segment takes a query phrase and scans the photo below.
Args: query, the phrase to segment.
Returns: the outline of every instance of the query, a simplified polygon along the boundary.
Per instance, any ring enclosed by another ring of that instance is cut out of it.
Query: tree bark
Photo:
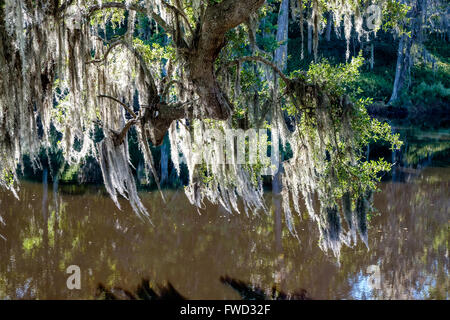
[[[330,13],[328,13],[327,16],[326,34],[326,40],[329,42],[331,39],[332,21],[332,14]]]
[[[167,134],[161,147],[161,151],[160,164],[161,175],[160,184],[161,186],[167,183],[169,179],[168,180],[169,175],[168,175],[169,155],[169,144],[170,144]]]
[[[205,117],[214,119],[225,120],[232,114],[233,107],[228,98],[219,85],[215,75],[214,64],[218,57],[221,50],[225,45],[225,34],[231,29],[248,20],[250,15],[257,10],[264,4],[264,0],[250,0],[246,1],[234,0],[225,0],[221,2],[207,7],[204,17],[200,21],[196,28],[197,32],[194,38],[193,48],[181,51],[187,60],[186,71],[189,79],[192,83],[203,104],[205,113]]]
[[[196,117],[220,120],[227,120],[231,115],[234,108],[227,96],[218,83],[215,72],[215,63],[222,49],[226,44],[226,33],[240,24],[248,20],[251,14],[255,12],[264,4],[265,0],[250,0],[246,1],[234,0],[225,0],[219,3],[208,5],[205,12],[196,25],[192,42],[189,46],[185,48],[185,43],[177,43],[178,52],[186,62],[184,66],[187,79],[195,93],[199,96],[199,101],[202,106],[201,114]],[[169,127],[173,121],[187,116],[185,108],[179,105],[175,107],[162,103],[155,103],[156,100],[148,103],[153,107],[146,110],[143,120],[144,123],[151,123],[152,131],[149,135],[153,145],[161,145]],[[190,116],[193,110],[189,110]]]
[[[308,39],[307,46],[308,54],[311,55],[312,51],[312,26],[310,22],[308,22]]]
[[[280,69],[282,72],[286,68],[287,60],[288,46],[287,42],[288,38],[288,31],[289,9],[289,0],[283,0],[281,4],[278,16],[277,28],[276,41],[279,43],[283,43],[275,50],[274,62]]]
[[[227,120],[233,112],[233,106],[226,95],[220,87],[215,75],[215,63],[222,49],[226,44],[226,32],[247,21],[251,14],[255,12],[264,4],[265,0],[224,0],[219,3],[208,4],[204,13],[193,30],[194,33],[192,43],[188,44],[180,39],[176,41],[176,49],[186,62],[184,67],[188,81],[192,89],[199,97],[199,101],[203,108],[201,117],[219,120]],[[149,137],[154,145],[161,145],[164,137],[172,122],[177,119],[184,118],[186,114],[184,108],[172,108],[169,104],[159,103],[160,99],[152,89],[147,108],[142,119],[142,123],[151,123],[152,131]],[[126,7],[124,3],[114,2],[107,2],[102,5],[91,5],[88,15],[104,8],[117,8],[128,9],[146,13],[145,8],[139,5],[131,5]],[[168,32],[175,34],[179,31],[173,29],[156,15],[150,16]]]
[[[372,42],[370,48],[371,52],[370,65],[370,70],[373,70],[374,66],[374,45]]]
[[[274,63],[278,69],[282,71],[286,68],[287,64],[287,55],[288,25],[288,17],[289,19],[288,10],[289,12],[288,0],[283,0],[280,7],[278,18],[277,31],[276,38],[277,42],[287,43],[277,48],[275,52]],[[277,171],[273,177],[272,182],[272,201],[274,212],[275,217],[275,221],[279,220],[278,228],[281,224],[281,212],[282,214],[280,194],[281,190],[281,176],[282,166],[281,161],[279,161]],[[278,96],[278,81],[275,81],[274,92],[274,97]],[[276,77],[279,75],[275,75]]]
[[[396,73],[391,97],[388,104],[394,104],[399,98],[404,89],[404,85],[407,79],[412,62],[411,55],[411,49],[414,43],[421,40],[423,13],[424,15],[424,8],[426,5],[426,0],[417,0],[412,10],[408,13],[411,23],[410,27],[411,35],[403,34],[399,41],[398,54],[396,68]]]

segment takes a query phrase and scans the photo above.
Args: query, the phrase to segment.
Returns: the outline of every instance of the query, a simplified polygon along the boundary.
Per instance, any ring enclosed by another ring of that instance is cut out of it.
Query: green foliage
[[[135,47],[141,54],[146,61],[150,63],[151,62],[167,60],[167,59],[174,58],[175,52],[172,47],[168,46],[163,46],[157,42],[152,42],[148,44],[143,40],[136,38],[132,41]]]
[[[342,95],[346,93],[351,86],[357,79],[359,75],[359,68],[363,65],[364,60],[361,54],[356,57],[352,57],[351,62],[346,64],[342,63],[335,66],[332,65],[325,59],[318,63],[312,63],[307,73],[308,80],[309,80],[313,83],[317,83],[324,87],[327,91],[335,93],[337,95]]]
[[[408,21],[407,14],[411,7],[404,3],[394,0],[389,0],[384,3],[382,10],[382,15],[383,27],[386,29],[394,29],[398,30],[402,33],[408,31],[403,27]]]
[[[425,45],[428,51],[436,57],[443,62],[447,64],[450,62],[450,45],[449,41],[444,41],[436,35],[432,34],[427,36],[427,40],[425,43]]]
[[[14,175],[9,171],[5,168],[2,173],[0,177],[0,181],[5,184],[5,185],[9,187],[13,187],[14,185]]]
[[[426,82],[421,82],[420,85],[413,89],[412,94],[412,98],[416,103],[420,103],[425,105],[430,104],[435,104],[443,101],[448,103],[450,99],[450,88],[446,88],[441,82],[430,84],[424,83]]]
[[[450,88],[450,61],[446,61],[438,59],[437,58],[433,68],[433,63],[429,63],[419,62],[414,65],[411,71],[412,79],[412,87],[419,85],[423,82],[429,83],[436,83],[440,82],[445,87]],[[450,45],[449,48],[450,51]]]
[[[278,9],[279,0],[271,0],[266,2],[266,5],[262,7],[261,12],[261,23],[260,27],[257,31],[256,38],[257,43],[259,48],[267,52],[274,52],[278,48],[280,44],[276,40]]]
[[[359,88],[361,88],[360,97],[372,97],[374,101],[380,101],[387,102],[389,98],[392,93],[393,79],[393,74],[391,68],[380,68],[373,72],[367,72],[361,73],[359,77],[356,82]]]
[[[249,47],[248,33],[249,31],[248,29],[242,26],[241,26],[229,31],[227,34],[227,39],[228,43],[226,50],[229,54],[240,56],[249,55],[251,54]]]
[[[74,165],[68,166],[66,170],[65,169],[61,175],[61,180],[64,182],[72,182],[77,181],[77,179],[78,173],[81,167],[81,165],[79,164]]]
[[[354,57],[350,63],[333,65],[328,60],[323,59],[318,63],[312,63],[306,73],[306,81],[310,84],[318,84],[327,95],[331,105],[324,109],[313,99],[300,109],[292,104],[288,104],[285,109],[290,116],[301,117],[298,128],[302,136],[307,137],[316,144],[326,143],[327,158],[325,162],[321,149],[317,147],[311,147],[317,168],[322,171],[323,178],[320,182],[322,190],[326,190],[327,196],[331,199],[339,199],[348,191],[354,200],[361,196],[365,196],[368,191],[376,190],[382,172],[390,171],[391,165],[385,159],[368,160],[365,151],[371,142],[387,142],[392,150],[398,150],[402,144],[398,134],[393,134],[391,128],[388,123],[383,123],[369,116],[366,107],[373,102],[372,98],[360,98],[362,91],[359,86],[360,69],[364,62],[361,55]],[[353,102],[352,110],[345,110],[340,98],[347,94]],[[291,73],[291,77],[304,77],[300,71]],[[349,125],[346,119],[350,119]]]
[[[126,11],[121,9],[113,8],[108,8],[106,9],[98,10],[92,14],[90,22],[92,26],[103,25],[109,24],[112,29],[118,28],[125,20]],[[114,0],[102,0],[102,3],[115,2]],[[92,5],[98,4],[98,2],[94,0],[90,0]]]
[[[401,33],[404,24],[408,22],[405,15],[410,8],[396,1],[387,1],[383,6],[383,28],[378,32],[376,37],[369,40],[362,38],[362,43],[355,41],[351,48],[354,56],[358,51],[366,59],[371,58],[370,45],[374,45],[374,69],[370,69],[369,61],[365,61],[358,77],[350,86],[357,98],[372,98],[376,102],[381,101],[386,103],[390,98],[394,81],[398,42],[399,37],[392,37],[392,28]],[[411,69],[411,76],[404,95],[399,101],[399,105],[415,107],[423,102],[423,97],[416,97],[415,93],[419,92],[418,87],[423,82],[430,86],[434,83],[441,82],[444,88],[450,88],[450,43],[441,39],[440,35],[427,34],[425,45],[427,50],[435,60],[434,66],[431,62],[423,63],[421,53],[416,50],[414,54],[414,65]],[[301,41],[298,23],[294,23],[289,26],[290,30],[288,50],[288,73],[300,70],[308,70],[313,61],[313,56],[308,54],[305,49],[305,57],[301,60]],[[319,59],[325,59],[332,67],[343,63],[346,49],[345,41],[338,39],[333,31],[329,42],[322,37],[319,42]],[[434,104],[442,105],[449,104],[441,97],[442,90],[437,89],[440,93],[435,96]],[[306,45],[306,33],[305,35],[304,46]]]
[[[349,190],[355,195],[362,195],[368,190],[377,190],[377,183],[381,178],[381,173],[390,171],[392,165],[382,158],[375,160],[368,160],[364,151],[371,142],[384,142],[390,145],[391,150],[399,150],[402,144],[399,134],[393,134],[389,124],[378,120],[369,116],[365,107],[373,101],[368,98],[355,101],[354,115],[352,119],[353,140],[349,141],[341,140],[338,146],[338,150],[328,150],[338,154],[338,161],[329,164],[330,170],[335,170],[338,174],[339,183],[336,187],[335,191],[338,197],[342,197],[343,193]],[[353,148],[357,151],[356,158],[352,159],[346,152],[349,148]],[[353,163],[356,159],[358,165],[348,165],[348,163]]]

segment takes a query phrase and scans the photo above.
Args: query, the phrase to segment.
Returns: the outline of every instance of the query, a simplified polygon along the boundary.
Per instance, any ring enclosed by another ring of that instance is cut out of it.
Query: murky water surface
[[[94,187],[62,186],[55,188],[38,183],[22,182],[19,201],[4,191],[0,192],[0,254],[0,299],[67,299],[94,298],[97,285],[118,286],[133,290],[143,278],[149,278],[153,284],[170,282],[184,296],[194,299],[239,299],[237,292],[219,282],[219,277],[226,275],[262,288],[270,288],[274,285],[288,293],[303,288],[315,299],[449,298],[449,289],[450,161],[450,130],[423,131],[404,128],[399,128],[406,143],[401,152],[391,155],[399,165],[380,187],[381,191],[375,195],[375,206],[380,213],[371,217],[369,235],[369,251],[361,242],[355,248],[343,248],[339,266],[333,255],[327,255],[318,248],[318,228],[305,215],[298,225],[300,242],[293,238],[274,215],[249,217],[242,215],[229,215],[218,207],[209,206],[200,215],[188,202],[182,191],[165,191],[169,203],[164,204],[157,193],[142,193],[143,201],[151,213],[153,226],[142,221],[133,214],[124,200],[123,211],[118,210],[104,192]],[[69,290],[66,285],[66,267],[77,264],[81,270],[81,290]]]

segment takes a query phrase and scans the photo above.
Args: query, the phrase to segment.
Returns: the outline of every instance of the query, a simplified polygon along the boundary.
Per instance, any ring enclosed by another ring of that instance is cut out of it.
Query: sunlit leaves
[[[358,56],[352,58],[350,63],[340,64],[336,66],[332,65],[325,59],[318,63],[313,63],[311,64],[307,73],[308,78],[311,82],[323,85],[326,89],[339,95],[346,93],[346,90],[350,84],[354,83],[359,75],[359,68],[363,65],[364,60],[361,54]]]

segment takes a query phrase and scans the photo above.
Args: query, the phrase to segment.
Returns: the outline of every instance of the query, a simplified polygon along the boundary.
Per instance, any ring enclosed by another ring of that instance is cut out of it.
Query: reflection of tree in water
[[[381,194],[375,194],[375,205],[382,214],[373,218],[369,232],[369,252],[363,245],[343,250],[339,268],[334,257],[325,255],[317,246],[317,226],[305,216],[299,223],[299,242],[293,240],[288,230],[280,228],[273,215],[250,217],[235,215],[231,217],[219,208],[209,207],[200,215],[188,205],[182,192],[167,192],[168,203],[165,207],[157,193],[143,195],[146,206],[154,213],[154,227],[144,223],[135,216],[127,213],[129,209],[124,201],[124,212],[118,211],[104,194],[97,190],[77,194],[76,190],[63,187],[59,194],[48,192],[47,205],[43,202],[45,191],[42,185],[25,183],[21,191],[21,201],[15,200],[10,194],[0,193],[0,201],[6,226],[0,226],[0,231],[8,240],[0,240],[0,298],[93,298],[99,281],[108,287],[119,286],[131,290],[145,278],[150,278],[152,287],[169,280],[182,295],[191,298],[239,298],[236,292],[220,283],[219,279],[223,274],[250,283],[254,286],[270,291],[274,283],[277,290],[290,293],[304,287],[314,298],[389,297],[447,297],[446,276],[448,272],[448,211],[448,169],[426,170],[412,183],[385,183]],[[82,272],[82,289],[71,291],[66,288],[66,268],[73,264],[79,265]],[[381,290],[371,290],[367,285],[367,268],[371,265],[379,265],[381,274]]]
[[[376,230],[372,230],[372,243],[370,252],[361,252],[363,261],[378,266],[381,272],[380,289],[371,292],[374,298],[394,299],[433,298],[448,298],[448,245],[449,231],[448,210],[449,206],[448,179],[450,172],[446,170],[437,170],[429,169],[420,174],[413,183],[389,183],[383,186],[383,191],[376,199],[376,206],[384,209],[379,216],[374,218],[373,226],[379,226]],[[345,269],[346,262],[344,259],[343,268]],[[347,261],[350,266],[353,261]]]
[[[447,166],[450,153],[450,131],[447,129],[431,130],[423,131],[414,127],[412,128],[398,128],[398,129],[406,139],[401,151],[394,152],[394,161],[403,167],[414,168],[421,168],[433,165],[434,166]]]

